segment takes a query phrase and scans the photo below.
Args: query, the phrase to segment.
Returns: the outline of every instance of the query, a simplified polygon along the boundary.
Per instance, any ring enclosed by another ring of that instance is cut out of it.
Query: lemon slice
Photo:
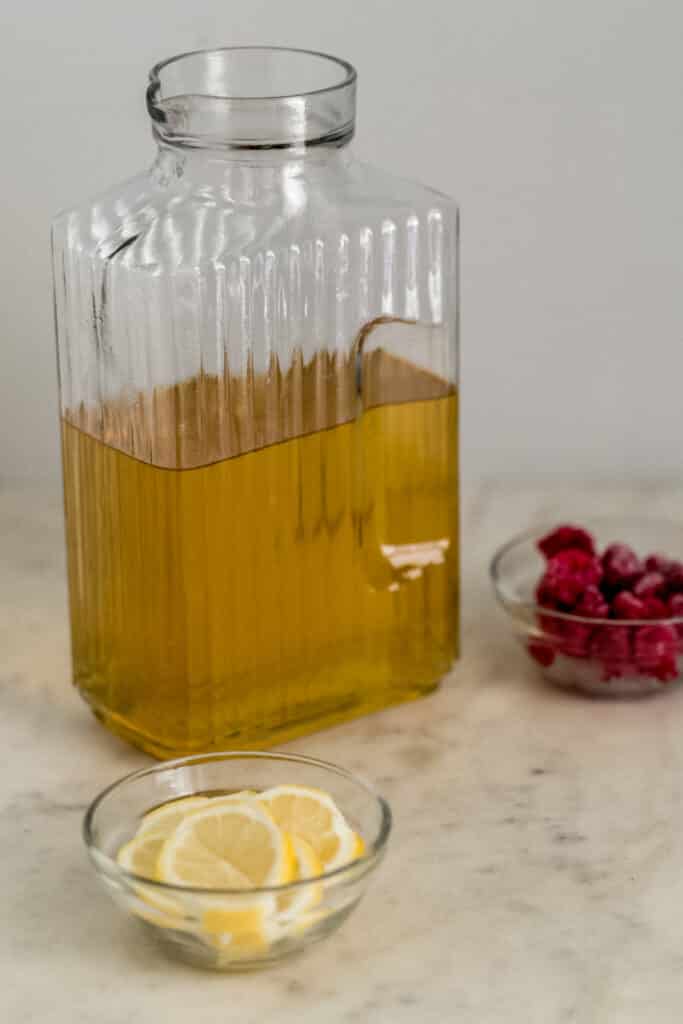
[[[143,878],[156,879],[158,858],[165,839],[161,835],[149,834],[135,837],[121,847],[117,855],[117,863],[123,868]],[[132,909],[137,915],[165,927],[179,929],[183,914],[181,905],[170,896],[154,891],[152,886],[134,885],[133,890],[137,899]]]
[[[172,884],[210,889],[245,889],[245,895],[203,895],[198,899],[203,907],[202,928],[224,948],[229,946],[236,951],[253,951],[266,948],[272,938],[271,923],[276,907],[273,895],[247,892],[253,887],[283,885],[294,878],[295,861],[291,843],[260,803],[229,797],[214,799],[187,815],[163,844],[158,860],[158,878]]]
[[[185,816],[162,846],[158,862],[158,878],[171,884],[195,887],[222,889],[228,888],[241,889],[284,884],[292,879],[294,872],[294,858],[289,839],[283,834],[267,811],[256,802],[241,800],[230,797],[213,799]]]
[[[323,866],[321,861],[314,849],[307,841],[296,835],[290,836],[294,853],[296,870],[296,881],[313,879],[323,874]]]
[[[278,923],[285,926],[298,921],[302,914],[306,913],[319,904],[323,895],[323,887],[321,882],[307,886],[303,886],[294,890],[290,893],[284,893],[278,896]],[[296,835],[290,836],[294,854],[296,869],[295,881],[312,880],[324,873],[322,862],[313,848],[307,841]]]
[[[142,819],[138,829],[137,836],[153,835],[157,834],[166,837],[174,830],[186,814],[208,803],[208,798],[199,796],[191,796],[174,800],[164,804],[146,813]]]
[[[156,866],[159,854],[164,841],[163,836],[153,835],[143,836],[138,835],[122,846],[117,855],[117,863],[125,869],[144,878],[156,879]]]
[[[171,801],[146,813],[141,822],[136,836],[120,849],[116,859],[120,866],[142,877],[157,881],[157,862],[164,841],[173,831],[185,815],[208,802],[206,798],[191,796]],[[146,906],[137,905],[134,909],[139,916],[152,919],[166,927],[178,927],[178,919],[183,916],[183,910],[177,899],[155,891],[152,887],[134,886],[135,894]],[[149,915],[148,908],[152,908],[153,914]]]
[[[308,926],[309,915],[321,902],[323,895],[323,883],[315,883],[314,879],[322,873],[322,863],[309,843],[296,836],[290,836],[295,866],[295,880],[311,880],[313,884],[296,889],[289,893],[279,894],[270,914],[266,914],[261,917],[243,915],[240,920],[232,907],[230,914],[214,909],[204,915],[204,926],[209,933],[213,944],[221,954],[236,958],[265,952],[274,942],[291,934],[298,934],[303,931],[302,922],[306,921]]]
[[[329,871],[351,862],[362,854],[364,848],[362,839],[351,828],[331,796],[317,789],[296,785],[283,785],[261,792],[259,799],[271,814],[278,825],[292,837],[297,836],[309,844],[319,859],[325,871]]]

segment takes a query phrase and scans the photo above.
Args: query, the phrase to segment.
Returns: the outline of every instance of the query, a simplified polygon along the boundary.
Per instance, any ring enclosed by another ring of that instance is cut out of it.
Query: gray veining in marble
[[[683,689],[655,699],[614,704],[583,699],[543,687],[513,644],[489,593],[485,570],[492,547],[535,518],[608,511],[683,514],[683,488],[519,487],[483,486],[468,497],[464,522],[465,657],[437,696],[299,741],[291,748],[337,760],[375,779],[393,805],[396,827],[389,855],[363,903],[338,935],[301,958],[259,975],[213,976],[171,963],[109,902],[87,863],[80,836],[81,813],[98,788],[147,759],[102,731],[69,686],[60,496],[39,488],[0,486],[0,739],[4,768],[0,791],[0,845],[4,878],[0,935],[0,1021],[10,1024],[219,1024],[328,1024],[443,1024],[631,1024],[680,1022],[683,1005]]]

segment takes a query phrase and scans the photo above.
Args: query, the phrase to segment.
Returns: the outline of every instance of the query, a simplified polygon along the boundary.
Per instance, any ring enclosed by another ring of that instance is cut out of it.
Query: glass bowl
[[[545,567],[545,560],[537,546],[538,541],[558,524],[545,524],[528,530],[504,544],[493,557],[490,570],[494,590],[500,603],[507,613],[515,636],[548,681],[593,695],[619,697],[645,695],[665,690],[680,681],[683,670],[683,617],[673,616],[644,619],[596,618],[551,610],[538,604],[535,597],[536,588]],[[664,520],[601,518],[579,521],[594,536],[598,553],[614,542],[627,544],[641,559],[657,552],[672,560],[683,561],[683,526]]]
[[[332,764],[299,755],[270,752],[224,752],[198,755],[158,764],[126,776],[103,791],[93,802],[84,817],[84,840],[98,875],[118,904],[126,911],[136,916],[170,953],[194,965],[221,970],[240,970],[261,967],[300,951],[334,932],[358,904],[385,851],[391,827],[390,806],[364,780]],[[116,861],[117,851],[135,834],[144,814],[163,803],[185,796],[229,793],[247,789],[262,790],[281,784],[298,784],[327,791],[365,844],[364,854],[353,862],[315,878],[286,885],[246,890],[206,890],[157,882],[125,870]],[[214,927],[223,910],[251,912],[256,904],[262,909],[267,923],[257,936],[232,936]]]

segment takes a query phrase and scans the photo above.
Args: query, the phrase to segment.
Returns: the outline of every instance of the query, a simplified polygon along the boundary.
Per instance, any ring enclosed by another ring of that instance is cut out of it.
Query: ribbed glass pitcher
[[[53,242],[74,683],[105,725],[156,756],[230,747],[258,747],[429,692],[450,668],[457,652],[458,578],[457,445],[457,211],[448,197],[355,161],[348,145],[354,133],[356,74],[349,64],[326,55],[287,49],[243,48],[188,53],[156,66],[146,96],[158,152],[151,169],[55,220]]]

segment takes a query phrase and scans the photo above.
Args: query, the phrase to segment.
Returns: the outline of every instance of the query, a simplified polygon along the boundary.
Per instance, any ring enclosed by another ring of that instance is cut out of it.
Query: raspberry
[[[603,677],[604,681],[622,676],[628,667],[631,657],[631,646],[628,626],[607,625],[596,630],[591,640],[589,650],[590,656],[601,662],[603,669]]]
[[[645,617],[649,619],[660,619],[667,618],[668,614],[668,608],[666,603],[660,597],[653,596],[642,599],[645,606]]]
[[[636,583],[633,589],[634,594],[641,599],[658,596],[665,592],[666,584],[665,576],[658,572],[647,572]]]
[[[546,569],[537,586],[536,598],[544,613],[539,608],[538,623],[546,636],[528,643],[529,655],[545,667],[550,667],[558,653],[574,658],[592,657],[601,664],[604,681],[636,671],[665,682],[678,677],[677,655],[683,655],[683,562],[654,553],[642,561],[633,549],[622,543],[611,544],[598,559],[593,537],[581,527],[563,524],[538,541],[538,547],[547,559]],[[603,625],[564,618],[551,612],[572,612],[587,619],[621,620]],[[667,618],[681,619],[679,623],[665,623]]]
[[[562,525],[543,537],[538,543],[539,550],[549,559],[560,552],[571,549],[578,550],[583,550],[592,555],[595,554],[595,545],[592,536],[582,528],[570,525]]]
[[[564,622],[558,616],[552,615],[538,615],[538,624],[543,631],[551,637],[558,637],[562,635]]]
[[[571,609],[587,588],[598,583],[601,577],[600,564],[596,558],[582,550],[569,549],[560,552],[549,559],[546,571],[537,589],[537,599],[546,606],[552,600],[557,605]]]
[[[539,625],[546,635],[546,645],[557,652],[572,657],[584,658],[588,656],[589,643],[592,632],[592,627],[584,623],[573,622],[554,615],[538,615],[538,621]]]
[[[555,610],[558,610],[558,603],[556,599],[555,592],[550,589],[543,576],[536,589],[535,595],[537,604],[543,607]]]
[[[633,550],[625,545],[617,543],[609,546],[602,555],[602,563],[605,582],[611,587],[618,589],[626,589],[637,579],[642,575],[643,571],[642,563]]]
[[[549,667],[555,659],[555,653],[549,645],[539,641],[533,641],[528,644],[527,649],[531,657],[544,667]]]
[[[683,593],[683,563],[675,562],[666,577],[666,585],[669,593],[674,594]]]
[[[683,619],[683,594],[674,594],[669,599],[668,604],[669,614],[673,617]],[[674,624],[679,640],[679,646],[683,645],[683,622]]]
[[[654,554],[647,557],[645,561],[645,568],[646,572],[658,572],[665,576],[678,564],[662,555],[658,554]]]
[[[676,678],[678,673],[676,660],[678,645],[678,638],[675,629],[666,625],[652,625],[642,627],[637,630],[634,643],[634,654],[636,666],[643,672],[652,675],[663,682]]]
[[[625,590],[618,592],[612,602],[612,609],[616,617],[620,619],[635,620],[648,618],[647,614],[645,601],[636,596],[630,592]]]
[[[609,614],[609,606],[603,595],[597,586],[591,585],[585,589],[583,594],[573,610],[578,615],[594,618],[608,618]]]
[[[582,658],[588,657],[591,637],[593,631],[591,627],[583,623],[562,622],[562,633],[557,642],[557,647],[559,651],[569,657]]]
[[[658,596],[650,595],[641,598],[628,591],[620,591],[612,601],[612,610],[617,618],[631,620],[655,619],[666,618],[668,613],[667,605]]]

